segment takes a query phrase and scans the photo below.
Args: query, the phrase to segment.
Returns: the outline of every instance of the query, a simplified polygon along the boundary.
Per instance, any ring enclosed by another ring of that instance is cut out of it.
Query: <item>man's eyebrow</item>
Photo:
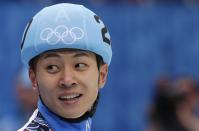
[[[83,52],[78,52],[74,54],[73,57],[90,57],[89,53]]]
[[[49,53],[45,55],[44,58],[45,59],[52,57],[59,57],[57,58],[61,57],[57,54],[53,53]]]

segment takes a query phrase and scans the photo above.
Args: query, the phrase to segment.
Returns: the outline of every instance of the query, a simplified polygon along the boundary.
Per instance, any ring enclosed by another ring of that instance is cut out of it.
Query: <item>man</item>
[[[37,13],[28,24],[24,32],[21,47],[21,55],[23,63],[29,68],[29,75],[33,88],[39,93],[38,109],[33,114],[27,123],[19,131],[39,130],[52,131],[91,131],[91,118],[95,112],[99,97],[99,89],[103,87],[107,79],[108,67],[111,61],[112,53],[110,40],[110,36],[107,29],[97,15],[88,9],[81,5],[63,3],[44,8],[44,9]]]

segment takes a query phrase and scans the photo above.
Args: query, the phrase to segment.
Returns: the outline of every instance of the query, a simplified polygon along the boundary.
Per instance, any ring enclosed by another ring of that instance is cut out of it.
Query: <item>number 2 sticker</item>
[[[110,45],[111,43],[110,39],[105,36],[106,34],[107,32],[108,34],[108,31],[105,25],[101,30],[102,37],[104,42],[105,42]],[[96,15],[94,15],[94,19],[95,17],[96,22],[100,24],[100,18]]]

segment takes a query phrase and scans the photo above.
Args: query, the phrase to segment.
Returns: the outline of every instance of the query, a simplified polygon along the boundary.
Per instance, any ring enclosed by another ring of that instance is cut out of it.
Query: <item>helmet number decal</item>
[[[107,32],[108,34],[108,30],[105,25],[101,30],[102,37],[104,42],[105,42],[110,45],[111,43],[110,39],[105,36],[106,34]],[[100,24],[100,18],[96,15],[94,15],[94,17],[96,21],[96,22]]]

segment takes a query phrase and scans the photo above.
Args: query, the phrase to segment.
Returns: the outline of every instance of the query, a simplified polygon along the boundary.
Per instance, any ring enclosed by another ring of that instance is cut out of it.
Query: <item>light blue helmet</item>
[[[32,19],[28,24],[24,32],[22,40],[21,49],[21,57],[24,65],[28,67],[29,61],[36,56],[46,51],[51,50],[65,48],[69,48],[85,50],[93,52],[99,55],[103,58],[103,61],[109,65],[111,61],[112,53],[110,37],[109,33],[107,29],[99,17],[95,13],[81,5],[64,3],[47,7],[43,9],[35,15]]]

